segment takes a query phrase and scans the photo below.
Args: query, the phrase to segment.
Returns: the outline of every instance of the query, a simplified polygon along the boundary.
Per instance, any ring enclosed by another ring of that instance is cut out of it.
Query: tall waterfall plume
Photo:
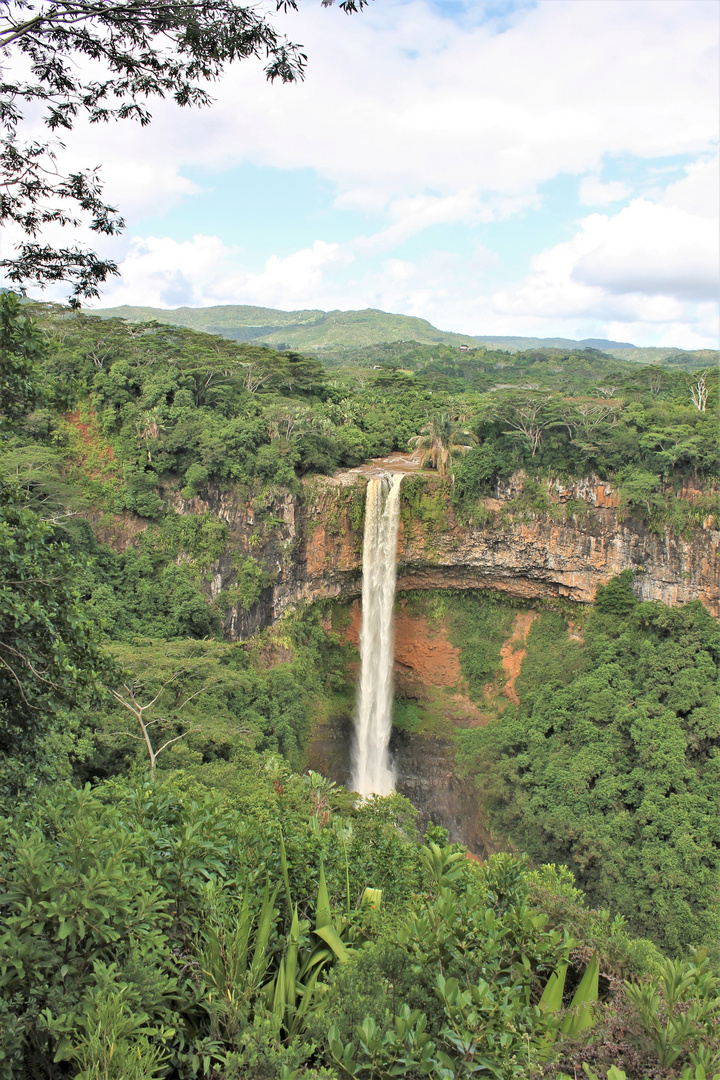
[[[370,478],[367,488],[363,551],[362,620],[360,640],[361,676],[355,726],[353,788],[362,795],[376,794],[387,795],[394,789],[394,775],[390,763],[388,750],[391,731],[393,648],[393,613],[396,573],[396,551],[399,520],[401,474]]]

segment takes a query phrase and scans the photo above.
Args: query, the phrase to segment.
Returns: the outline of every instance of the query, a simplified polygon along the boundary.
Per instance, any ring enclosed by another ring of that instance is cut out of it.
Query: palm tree
[[[420,462],[421,469],[428,466],[437,470],[440,476],[452,474],[453,453],[466,453],[478,440],[474,434],[452,419],[447,412],[432,417],[423,427],[420,434],[410,438],[409,443],[416,451],[421,451]]]

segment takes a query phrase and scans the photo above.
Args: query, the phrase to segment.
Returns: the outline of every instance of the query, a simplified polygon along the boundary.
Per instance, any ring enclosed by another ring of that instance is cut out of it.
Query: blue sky
[[[198,113],[161,103],[148,130],[127,123],[109,131],[79,130],[67,155],[102,162],[109,192],[125,212],[129,228],[112,248],[123,276],[108,288],[101,304],[144,303],[160,306],[251,303],[287,309],[376,307],[427,318],[440,327],[470,333],[605,336],[644,345],[717,346],[718,186],[717,42],[720,7],[712,0],[543,0],[533,3],[377,0],[358,17],[302,0],[299,12],[282,17],[283,29],[309,52],[308,77],[301,86],[268,86],[254,62],[240,64],[213,88],[215,107]]]

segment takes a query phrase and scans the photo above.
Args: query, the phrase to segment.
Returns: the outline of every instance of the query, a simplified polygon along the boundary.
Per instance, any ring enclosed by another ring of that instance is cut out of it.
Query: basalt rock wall
[[[478,588],[498,590],[525,599],[564,597],[584,603],[593,601],[598,586],[626,569],[633,569],[637,597],[676,605],[699,599],[713,615],[720,616],[720,532],[712,519],[706,519],[689,539],[666,532],[657,535],[631,516],[621,519],[617,491],[593,477],[564,486],[555,481],[542,486],[542,508],[523,505],[521,475],[496,491],[469,522],[460,522],[453,511],[446,486],[434,477],[411,476],[405,481],[398,549],[397,589]],[[184,513],[213,512],[229,524],[230,546],[214,569],[210,589],[215,596],[235,581],[239,559],[252,558],[266,573],[269,583],[249,611],[238,605],[231,608],[224,624],[229,637],[238,641],[271,624],[300,603],[329,597],[349,599],[361,594],[362,526],[366,478],[353,473],[306,482],[300,495],[277,498],[260,509],[229,494],[208,492],[205,499],[176,500],[176,509]]]

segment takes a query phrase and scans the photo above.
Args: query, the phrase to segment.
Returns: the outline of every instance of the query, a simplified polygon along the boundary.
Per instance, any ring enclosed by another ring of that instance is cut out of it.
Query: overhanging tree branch
[[[125,4],[99,0],[0,0],[0,50],[6,60],[19,56],[30,64],[32,79],[14,78],[0,66],[0,226],[14,224],[29,240],[20,242],[12,256],[5,254],[0,263],[8,279],[23,293],[28,285],[45,286],[62,280],[72,283],[71,306],[79,307],[81,299],[99,296],[99,286],[118,271],[115,263],[90,249],[74,246],[55,248],[36,239],[49,223],[76,229],[82,223],[98,234],[115,235],[125,224],[115,208],[104,202],[97,169],[63,175],[57,166],[57,151],[65,148],[55,140],[24,142],[18,137],[26,106],[41,103],[45,108],[44,122],[50,131],[71,130],[80,115],[94,123],[133,118],[144,126],[152,120],[148,105],[152,98],[171,98],[180,106],[200,106],[212,103],[208,86],[217,80],[228,65],[247,58],[264,59],[266,78],[287,83],[302,79],[307,58],[300,46],[287,40],[259,8],[229,0],[132,0]],[[347,13],[362,9],[368,0],[344,0],[340,5]],[[276,12],[297,8],[296,0],[276,0]]]

